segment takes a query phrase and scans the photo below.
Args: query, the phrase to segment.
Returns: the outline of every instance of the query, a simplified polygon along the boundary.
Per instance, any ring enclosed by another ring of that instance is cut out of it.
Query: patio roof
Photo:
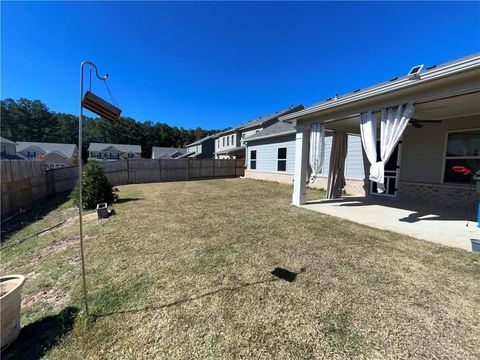
[[[451,95],[468,93],[472,89],[478,91],[478,77],[480,73],[480,52],[442,65],[429,67],[415,77],[403,76],[363,89],[356,90],[351,93],[326,100],[291,114],[282,116],[278,119],[285,122],[302,121],[336,120],[349,115],[359,115],[360,112],[370,110],[380,110],[380,107],[393,106],[403,102],[424,102],[440,98],[446,94]],[[460,90],[456,85],[460,82],[466,84]]]

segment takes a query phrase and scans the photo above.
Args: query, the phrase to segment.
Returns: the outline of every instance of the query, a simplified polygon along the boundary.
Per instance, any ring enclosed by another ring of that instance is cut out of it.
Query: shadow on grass
[[[65,192],[57,195],[49,200],[36,202],[34,206],[29,210],[18,215],[2,223],[1,242],[5,241],[8,237],[47,215],[47,214],[56,209],[68,201],[70,196],[70,192]]]
[[[160,310],[192,301],[194,301],[223,292],[233,292],[238,291],[244,288],[260,284],[272,283],[281,280],[277,278],[272,279],[264,280],[248,283],[243,284],[236,287],[229,287],[223,288],[188,298],[178,300],[167,304],[149,305],[142,308],[136,308],[124,310],[114,311],[106,313],[100,314],[92,314],[93,319],[98,318],[122,314],[134,313],[151,311]]]
[[[72,307],[67,307],[54,316],[48,316],[41,319],[22,328],[20,333],[15,342],[2,353],[2,359],[40,359],[52,348],[60,341],[62,337],[72,330],[79,309]]]
[[[118,199],[114,202],[112,206],[116,204],[120,204],[129,202],[134,201],[143,200],[143,198],[120,198]]]

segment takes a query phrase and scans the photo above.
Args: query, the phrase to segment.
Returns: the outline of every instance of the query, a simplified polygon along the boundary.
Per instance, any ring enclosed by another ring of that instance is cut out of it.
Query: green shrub
[[[105,203],[112,204],[117,197],[110,182],[103,172],[103,168],[99,162],[94,160],[88,162],[83,177],[83,187],[82,191],[83,195],[83,209],[94,209],[100,203]],[[78,204],[79,196],[79,189],[77,185],[72,192],[72,201],[76,204]]]

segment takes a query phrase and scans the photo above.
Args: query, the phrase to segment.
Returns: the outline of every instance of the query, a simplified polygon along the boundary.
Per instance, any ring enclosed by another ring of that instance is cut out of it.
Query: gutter
[[[437,68],[419,74],[419,78],[411,78],[407,76],[395,81],[378,85],[362,91],[341,97],[339,99],[326,101],[297,112],[279,117],[280,121],[290,122],[303,116],[312,114],[321,111],[334,108],[343,105],[385,94],[402,89],[411,87],[444,77],[480,67],[480,54],[476,54],[475,56],[448,64],[442,67]]]

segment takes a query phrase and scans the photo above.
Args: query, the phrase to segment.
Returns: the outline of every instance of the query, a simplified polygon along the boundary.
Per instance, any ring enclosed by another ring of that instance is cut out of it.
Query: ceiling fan
[[[417,128],[421,128],[423,127],[422,123],[440,123],[443,121],[441,120],[423,120],[411,118],[410,123],[413,127]]]

